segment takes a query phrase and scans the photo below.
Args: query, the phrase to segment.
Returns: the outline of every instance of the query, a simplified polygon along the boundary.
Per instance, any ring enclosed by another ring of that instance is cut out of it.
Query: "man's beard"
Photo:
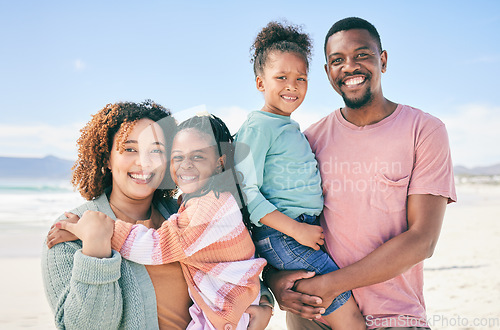
[[[342,82],[346,77],[361,74],[365,76],[364,84],[368,84],[371,80],[372,76],[369,72],[362,72],[357,70],[351,74],[347,74],[340,80],[339,80],[337,84],[339,88],[340,94],[344,101],[347,107],[353,109],[358,109],[362,107],[371,103],[373,95],[370,86],[368,86],[363,95],[353,98],[348,98],[344,92],[342,91],[342,87],[343,83]]]
[[[368,88],[364,94],[361,97],[353,99],[350,99],[346,97],[345,93],[342,92],[341,95],[347,107],[353,109],[358,109],[366,105],[370,104],[372,100],[372,96],[373,96],[370,88]]]

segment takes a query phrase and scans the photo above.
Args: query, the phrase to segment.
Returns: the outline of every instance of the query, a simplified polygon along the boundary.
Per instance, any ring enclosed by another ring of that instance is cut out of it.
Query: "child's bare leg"
[[[365,320],[360,311],[352,295],[345,304],[330,314],[323,317],[328,323],[333,330],[345,329],[348,330],[366,330],[366,325]]]

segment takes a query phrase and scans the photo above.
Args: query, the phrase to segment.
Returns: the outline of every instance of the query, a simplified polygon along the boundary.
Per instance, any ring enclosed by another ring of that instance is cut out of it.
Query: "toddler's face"
[[[268,57],[264,69],[263,75],[256,78],[257,89],[264,93],[265,103],[263,110],[269,112],[281,115],[288,116],[299,107],[305,97],[307,89],[307,66],[303,58],[293,53],[273,52]]]
[[[188,128],[177,133],[173,141],[170,170],[171,176],[174,181],[183,193],[193,193],[199,191],[208,183],[208,179],[221,168],[221,160],[217,155],[215,143],[212,137],[193,128]]]

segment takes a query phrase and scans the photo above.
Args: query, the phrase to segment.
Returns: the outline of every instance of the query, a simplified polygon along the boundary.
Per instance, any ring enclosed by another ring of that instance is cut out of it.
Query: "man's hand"
[[[273,293],[281,309],[298,315],[307,319],[318,319],[325,311],[325,309],[321,307],[312,307],[323,303],[322,302],[321,297],[313,296],[294,291],[294,288],[296,281],[313,277],[316,273],[303,270],[293,271],[281,271],[271,270],[267,273],[266,280],[267,284]]]
[[[330,279],[333,273],[322,275],[318,275],[311,278],[297,280],[295,285],[294,290],[309,295],[316,296],[320,297],[322,301],[320,306],[330,306],[333,301],[336,297],[342,293],[342,291],[335,290],[335,282]],[[312,305],[317,306],[317,303]]]

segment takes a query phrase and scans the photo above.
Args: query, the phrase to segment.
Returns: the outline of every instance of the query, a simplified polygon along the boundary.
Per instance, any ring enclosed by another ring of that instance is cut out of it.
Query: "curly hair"
[[[124,149],[123,144],[137,121],[147,118],[157,122],[163,130],[167,144],[167,149],[169,153],[172,138],[176,130],[176,124],[169,110],[149,100],[141,103],[123,102],[107,105],[93,116],[86,126],[80,130],[82,136],[77,140],[78,152],[78,157],[72,169],[72,177],[71,182],[85,199],[91,200],[101,195],[106,189],[112,185],[112,175],[108,168],[108,162],[115,137],[118,152],[123,153]],[[173,196],[175,189],[161,189],[165,187],[176,187],[167,180],[171,180],[169,175],[165,175],[165,179],[155,193],[155,197],[166,196]]]
[[[261,30],[257,36],[250,50],[253,53],[251,61],[254,65],[253,67],[255,76],[262,75],[265,66],[269,55],[270,54],[276,51],[282,52],[295,53],[304,59],[307,69],[309,69],[309,62],[312,51],[312,41],[308,34],[302,32],[301,27],[294,25],[285,25],[279,22],[271,21],[268,25]]]

